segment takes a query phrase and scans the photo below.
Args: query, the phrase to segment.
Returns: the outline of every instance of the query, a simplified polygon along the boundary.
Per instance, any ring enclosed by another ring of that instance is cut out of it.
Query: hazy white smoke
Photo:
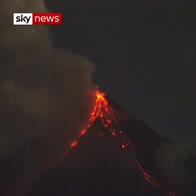
[[[160,170],[162,174],[167,180],[168,181],[175,186],[181,187],[182,189],[185,187],[190,186],[190,185],[193,181],[194,176],[192,176],[192,173],[190,168],[189,167],[189,161],[193,156],[190,145],[187,143],[180,143],[176,144],[172,143],[164,143],[164,145],[163,143],[158,151],[157,149],[156,159],[158,167]]]
[[[92,92],[93,88],[91,81],[91,75],[94,70],[95,66],[85,58],[71,54],[69,52],[56,49],[52,46],[52,39],[48,28],[44,26],[13,26],[12,19],[13,12],[48,12],[42,0],[36,0],[32,1],[26,0],[1,0],[0,5],[0,106],[0,159],[8,156],[30,142],[35,140],[38,144],[30,150],[24,168],[31,170],[31,173],[37,173],[31,168],[31,164],[39,153],[39,162],[35,163],[38,171],[41,170],[45,162],[56,159],[66,145],[71,141],[83,125],[87,122],[89,113],[93,103],[94,95]]]

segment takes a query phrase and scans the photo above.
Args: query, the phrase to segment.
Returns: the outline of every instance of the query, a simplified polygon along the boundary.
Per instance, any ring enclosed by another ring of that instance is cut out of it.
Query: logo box
[[[61,25],[62,23],[62,14],[60,13],[14,13],[13,16],[13,25]]]
[[[13,16],[13,24],[16,25],[32,25],[33,23],[33,16],[32,18],[33,14],[31,13],[14,13]]]

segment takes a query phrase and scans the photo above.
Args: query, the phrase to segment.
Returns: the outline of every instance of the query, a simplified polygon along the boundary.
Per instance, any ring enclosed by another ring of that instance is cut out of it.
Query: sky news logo
[[[13,16],[13,25],[61,25],[62,23],[62,14],[60,13],[14,13]]]

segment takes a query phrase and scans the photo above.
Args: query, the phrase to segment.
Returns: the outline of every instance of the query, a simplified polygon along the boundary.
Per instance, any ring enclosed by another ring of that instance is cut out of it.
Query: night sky
[[[186,140],[194,145],[196,138],[195,134],[196,124],[195,118],[196,114],[195,109],[196,93],[195,89],[196,81],[195,75],[196,71],[196,36],[195,34],[196,4],[195,0],[191,1],[141,0],[137,1],[132,0],[94,1],[87,0],[81,1],[61,1],[45,1],[51,12],[63,12],[63,25],[59,27],[51,28],[56,40],[53,42],[59,47],[66,48],[76,53],[87,57],[96,64],[96,70],[93,77],[95,84],[99,85],[100,89],[112,97],[127,110],[141,119],[152,127],[159,130],[161,133],[169,136],[176,140]]]

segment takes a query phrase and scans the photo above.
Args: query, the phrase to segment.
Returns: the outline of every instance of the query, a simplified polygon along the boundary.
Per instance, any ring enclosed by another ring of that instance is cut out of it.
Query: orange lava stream
[[[90,128],[96,119],[100,119],[102,123],[101,123],[104,128],[106,128],[117,141],[120,145],[123,150],[126,149],[130,150],[133,154],[134,157],[135,155],[134,149],[130,141],[124,134],[122,129],[121,131],[120,128],[116,118],[115,117],[115,113],[109,105],[106,99],[104,94],[98,91],[96,91],[96,98],[95,105],[91,114],[89,118],[89,121],[85,129],[81,130],[79,137],[75,140],[71,142],[70,147],[70,149],[75,148],[78,143],[78,141],[82,135],[83,136],[86,132],[88,128]],[[150,175],[146,172],[139,161],[135,158],[134,163],[132,163],[133,165],[138,171],[146,181],[153,185],[155,187],[160,189],[164,192],[169,195],[175,196],[177,195],[173,192],[169,191],[164,188]],[[100,132],[100,136],[104,135]]]

